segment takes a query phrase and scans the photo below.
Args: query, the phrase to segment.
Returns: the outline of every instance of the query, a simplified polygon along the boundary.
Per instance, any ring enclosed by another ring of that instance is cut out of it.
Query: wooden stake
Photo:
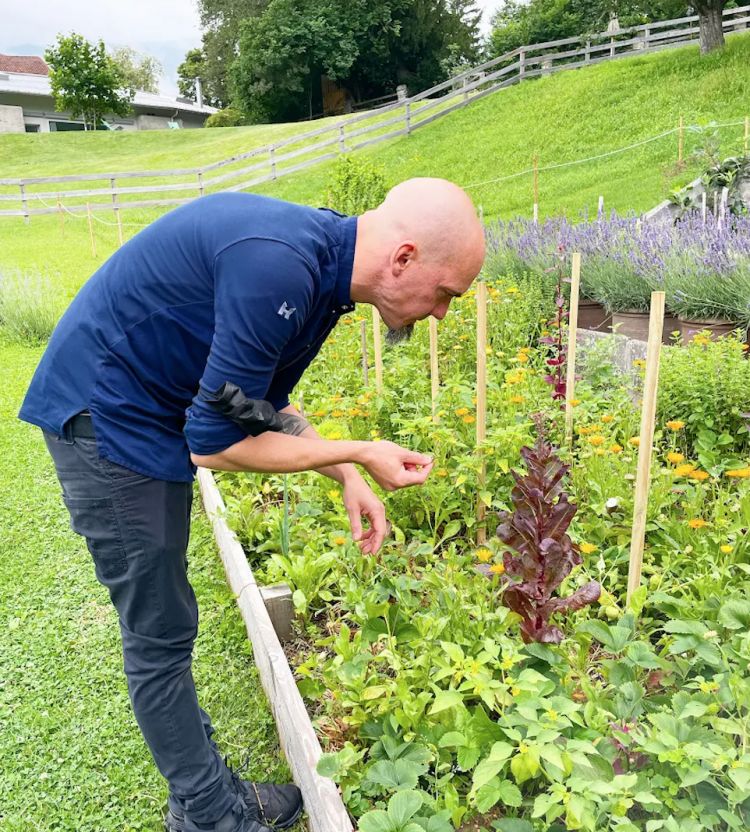
[[[361,345],[362,361],[363,381],[365,388],[369,386],[369,375],[368,358],[367,343],[366,324],[365,320],[361,320]]]
[[[533,158],[533,187],[534,191],[533,210],[533,218],[534,224],[538,222],[539,189],[538,186],[538,156],[536,153]]]
[[[602,219],[604,211],[604,199],[603,195],[599,195],[598,204],[597,215],[598,219]]]
[[[91,211],[89,202],[87,204],[87,214],[90,237],[92,252],[92,256],[96,259],[96,248],[92,217]]]
[[[476,423],[476,442],[478,450],[483,444],[486,437],[486,359],[487,337],[487,284],[479,281],[476,288],[477,308],[477,336]],[[486,542],[485,513],[486,506],[479,496],[477,502],[477,544],[482,545]],[[486,482],[486,463],[482,453],[480,469],[478,476],[478,493],[484,492]]]
[[[375,376],[376,390],[379,394],[382,391],[383,383],[382,346],[380,323],[380,316],[377,308],[373,305],[373,339],[375,366]]]
[[[566,395],[565,412],[565,433],[567,446],[572,447],[573,431],[573,407],[571,403],[574,397],[575,388],[576,342],[579,296],[581,261],[581,255],[578,251],[572,254],[572,279],[570,295],[568,344],[567,359]]]
[[[702,220],[705,225],[707,216],[707,195],[705,191],[701,194],[701,208]]]
[[[660,356],[665,304],[665,292],[652,292],[651,298],[650,316],[640,433],[632,533],[627,592],[627,605],[631,600],[633,595],[640,585],[646,524],[655,418]]]
[[[439,388],[438,352],[437,343],[437,320],[431,316],[429,318],[429,339],[430,361],[431,392],[432,419],[434,423],[439,423],[439,417],[437,413],[437,404]]]
[[[61,231],[61,235],[64,240],[65,236],[65,218],[64,213],[59,194],[58,193],[57,200],[57,206],[59,214],[60,223]]]
[[[748,155],[748,151],[750,139],[750,116],[746,116],[744,120],[744,155],[747,156]]]
[[[119,246],[121,247],[123,244],[123,234],[121,217],[120,210],[116,209],[116,215],[118,228]]]
[[[684,141],[684,119],[682,115],[679,119],[678,138],[678,164],[682,165],[683,161]]]

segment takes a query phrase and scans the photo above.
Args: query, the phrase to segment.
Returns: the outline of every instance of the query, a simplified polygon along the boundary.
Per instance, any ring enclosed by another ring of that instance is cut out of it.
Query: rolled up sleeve
[[[312,267],[302,255],[287,244],[276,240],[252,238],[238,242],[223,250],[214,260],[214,334],[199,391],[186,412],[185,436],[191,452],[198,455],[216,454],[244,439],[248,434],[235,423],[214,409],[205,397],[205,391],[215,392],[227,381],[236,384],[249,399],[263,399],[267,397],[282,351],[300,332],[312,306],[314,287]]]

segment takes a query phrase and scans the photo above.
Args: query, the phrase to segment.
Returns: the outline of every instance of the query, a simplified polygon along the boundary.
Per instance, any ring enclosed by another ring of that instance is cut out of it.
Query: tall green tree
[[[230,103],[229,75],[231,66],[238,53],[241,28],[243,21],[260,16],[268,4],[268,0],[198,0],[198,8],[203,34],[202,41],[203,65],[201,77],[203,88],[214,106],[225,107]]]
[[[100,39],[95,46],[77,33],[68,36],[58,35],[56,43],[45,51],[45,59],[50,67],[50,83],[57,111],[69,110],[74,118],[83,116],[85,129],[95,129],[105,116],[110,114],[124,116],[130,112],[130,106],[136,90],[130,86],[118,67],[106,51],[104,43]]]
[[[212,85],[212,80],[208,68],[204,51],[200,48],[195,48],[187,51],[184,61],[177,67],[178,83],[178,89],[181,95],[189,98],[196,99],[196,79],[200,79],[204,104],[211,106],[219,106],[220,99]]]
[[[140,53],[129,47],[119,47],[110,50],[110,56],[119,69],[128,86],[134,89],[157,94],[159,90],[158,82],[163,73],[163,66],[155,57]]]
[[[357,101],[393,92],[398,84],[405,82],[413,93],[445,79],[445,59],[477,58],[478,50],[478,13],[473,2],[466,0],[351,0],[345,4],[337,0],[271,0],[262,15],[245,21],[242,26],[238,56],[232,67],[233,90],[236,100],[253,120],[287,120],[318,114],[321,108],[321,77],[325,75],[346,87]]]

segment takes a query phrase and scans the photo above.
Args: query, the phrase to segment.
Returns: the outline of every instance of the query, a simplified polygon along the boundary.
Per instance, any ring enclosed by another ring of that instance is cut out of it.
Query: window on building
[[[25,126],[25,133],[40,133],[40,124],[30,124],[26,123]]]

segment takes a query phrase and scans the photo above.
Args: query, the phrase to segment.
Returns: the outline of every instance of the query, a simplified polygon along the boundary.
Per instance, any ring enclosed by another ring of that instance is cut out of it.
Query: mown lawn
[[[58,832],[127,832],[134,830],[159,831],[167,792],[134,721],[123,673],[117,621],[105,589],[97,583],[85,543],[70,530],[55,474],[39,431],[15,419],[19,404],[42,350],[0,343],[0,364],[5,370],[0,395],[0,492],[0,828],[5,832],[53,831]],[[191,578],[200,606],[200,630],[195,652],[194,673],[201,703],[212,716],[220,747],[236,763],[252,756],[248,775],[256,779],[286,779],[290,775],[280,756],[276,731],[253,664],[249,643],[235,602],[227,586],[208,523],[201,510],[195,510],[189,559]]]

